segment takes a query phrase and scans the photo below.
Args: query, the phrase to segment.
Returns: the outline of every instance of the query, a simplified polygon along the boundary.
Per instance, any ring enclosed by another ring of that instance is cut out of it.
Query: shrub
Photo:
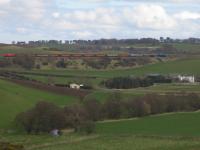
[[[66,68],[67,65],[66,64],[64,60],[65,59],[63,59],[59,60],[56,64],[56,67],[61,68]]]
[[[85,132],[83,133],[89,134],[93,133],[95,129],[95,123],[92,121],[84,121],[86,122],[82,122],[80,126],[80,132]]]
[[[65,124],[65,117],[62,109],[61,109],[53,104],[45,102],[39,102],[34,108],[25,112],[19,114],[16,118],[17,123],[25,129],[27,133],[33,133],[48,132],[56,128],[56,129],[60,129],[64,128]]]
[[[22,145],[12,144],[4,142],[0,142],[0,150],[24,150],[24,146]]]
[[[35,63],[35,58],[33,56],[29,55],[16,55],[16,56],[13,61],[14,63],[21,66],[26,69],[32,69],[34,67]]]

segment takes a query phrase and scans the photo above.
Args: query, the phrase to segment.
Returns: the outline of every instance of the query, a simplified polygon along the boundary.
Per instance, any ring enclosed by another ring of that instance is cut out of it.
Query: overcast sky
[[[29,40],[36,40],[45,39],[43,40],[54,39],[68,40],[75,39],[88,39],[111,38],[130,38],[153,37],[157,38],[161,36],[167,37],[168,36],[176,38],[200,37],[200,0],[0,0],[0,42],[9,42],[15,40],[17,41],[22,40],[28,41]]]

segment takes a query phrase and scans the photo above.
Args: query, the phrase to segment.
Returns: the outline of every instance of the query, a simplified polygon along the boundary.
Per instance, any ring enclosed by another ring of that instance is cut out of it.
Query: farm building
[[[82,84],[80,85],[75,83],[71,83],[73,84],[70,84],[70,88],[75,89],[80,89],[83,85]]]
[[[195,83],[195,77],[193,76],[185,76],[179,75],[178,78],[181,82],[184,82]]]

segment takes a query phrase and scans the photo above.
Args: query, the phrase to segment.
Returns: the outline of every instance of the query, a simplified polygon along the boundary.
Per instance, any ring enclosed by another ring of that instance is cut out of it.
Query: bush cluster
[[[29,70],[33,68],[35,64],[35,58],[33,56],[29,55],[16,55],[16,56],[13,60],[13,64],[19,65],[20,66],[26,69],[30,69]]]
[[[94,60],[90,59],[85,59],[83,60],[84,64],[92,68],[97,69],[106,69],[111,62],[111,59],[106,57],[104,58]]]
[[[4,142],[0,142],[0,150],[24,150],[24,146],[22,145],[12,144]]]
[[[29,134],[33,133],[34,134],[38,134],[44,132],[50,132],[55,129],[74,128],[76,132],[83,131],[90,133],[92,129],[93,131],[92,120],[88,117],[88,113],[86,110],[82,105],[76,104],[71,106],[67,106],[63,108],[57,106],[51,103],[45,102],[38,102],[35,107],[25,112],[23,112],[17,115],[15,120],[16,120],[17,125],[21,127]]]
[[[143,87],[147,87],[153,85],[153,82],[147,78],[140,78],[124,77],[118,77],[110,79],[109,79],[103,82],[102,84],[104,84],[107,88],[116,89],[127,89],[134,88]]]

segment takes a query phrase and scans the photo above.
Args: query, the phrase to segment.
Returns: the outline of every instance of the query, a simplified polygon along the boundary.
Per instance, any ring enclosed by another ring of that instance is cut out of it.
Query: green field
[[[76,98],[68,96],[58,95],[47,92],[41,91],[34,89],[25,87],[6,81],[0,79],[0,117],[1,119],[0,124],[0,128],[6,128],[10,126],[16,115],[17,114],[32,107],[39,101],[48,101],[63,106],[67,104],[76,102],[77,100]]]
[[[48,136],[33,137],[35,136],[18,136],[18,140],[16,140],[20,143],[23,143],[26,147],[27,150],[89,150],[123,150],[158,150],[198,150],[198,149],[200,145],[200,139],[198,138],[190,138],[168,137],[153,137],[149,136],[143,137],[144,136],[124,135],[113,135],[103,136],[99,135],[83,136],[75,136],[68,135],[61,137],[57,138],[53,138]]]
[[[124,120],[101,122],[97,124],[97,133],[102,134],[127,134],[142,135],[146,135],[167,136],[196,136],[200,137],[200,112],[192,112],[190,113],[176,113],[160,115],[153,116],[136,119]]]
[[[173,44],[173,45],[178,51],[183,52],[195,53],[200,52],[200,44],[196,44],[182,43],[175,43],[177,44]]]
[[[45,100],[56,103],[61,106],[72,103],[77,102],[77,99],[70,97],[57,95],[17,85],[0,79],[0,97],[1,95],[0,116],[1,120],[0,124],[0,128],[5,130],[0,130],[0,141],[7,141],[25,145],[26,150],[84,150],[88,149],[99,150],[130,150],[128,149],[137,150],[197,150],[200,146],[200,112],[182,113],[174,113],[140,118],[136,118],[121,120],[109,120],[102,122],[98,122],[96,126],[95,133],[91,135],[86,135],[64,132],[63,136],[59,137],[52,137],[49,135],[27,135],[18,131],[8,129],[11,125],[16,114],[31,107],[40,100]],[[143,93],[141,89],[129,90],[122,94],[123,97],[129,98],[143,94],[148,90],[153,91],[177,90],[177,89],[194,91],[198,91],[200,85],[189,85],[188,87],[185,85],[173,85],[166,84],[162,85],[158,85],[147,88],[143,88]],[[87,96],[96,96],[97,100],[107,99],[114,91],[105,90],[98,90]]]
[[[11,133],[4,133],[0,134],[0,140],[7,141],[24,144],[27,150],[84,150],[88,149],[99,150],[119,150],[123,149],[127,150],[131,149],[132,150],[197,150],[200,146],[200,112],[194,112],[192,113],[181,113],[167,114],[156,116],[146,117],[138,119],[123,120],[115,121],[109,121],[101,122],[97,123],[96,132],[91,135],[84,135],[69,133],[64,133],[64,135],[60,137],[55,138],[48,135],[30,135]]]
[[[26,54],[35,53],[41,53],[46,51],[42,49],[44,48],[37,47],[39,48],[25,48],[17,46],[1,46],[0,49],[0,54],[9,53],[28,53]]]
[[[180,74],[195,75],[197,76],[200,75],[200,68],[199,70],[200,59],[194,58],[196,59],[184,59],[172,61],[164,62],[162,62],[154,64],[146,65],[142,67],[126,69],[116,70],[106,70],[102,71],[98,70],[70,70],[64,69],[34,70],[30,71],[24,70],[14,70],[25,76],[45,83],[49,83],[48,82],[49,77],[44,75],[44,74],[54,75],[63,75],[63,77],[50,77],[52,82],[57,83],[65,84],[74,82],[75,83],[90,85],[94,87],[95,88],[99,88],[99,84],[102,83],[100,82],[109,78],[121,76],[142,76],[150,74],[155,74],[155,73],[159,74],[170,75],[176,75]],[[25,72],[28,73],[38,73],[43,74],[43,75],[36,75],[25,74]],[[172,89],[169,85],[169,90],[176,90],[175,85]],[[163,87],[162,85],[161,89],[165,89],[164,85]],[[139,90],[143,91],[143,88]],[[186,88],[189,86],[185,86]]]
[[[25,87],[0,79],[0,141],[8,141],[14,143],[24,144],[27,150],[84,150],[88,149],[97,150],[199,150],[200,146],[200,112],[184,112],[158,115],[141,118],[136,118],[117,120],[108,120],[96,123],[95,133],[91,135],[86,135],[71,133],[64,133],[63,136],[57,137],[52,137],[48,134],[38,135],[30,135],[17,131],[12,128],[14,119],[17,114],[34,106],[39,101],[43,100],[55,103],[61,106],[78,102],[78,100],[74,97],[59,95],[30,88]],[[85,98],[96,98],[98,101],[103,102],[107,99],[115,92],[121,93],[123,100],[130,99],[150,93],[154,93],[161,94],[169,92],[192,92],[199,93],[200,89],[200,85],[172,84],[157,84],[157,85],[145,88],[139,88],[127,90],[110,90],[100,86],[98,84],[104,79],[120,76],[127,76],[129,75],[140,76],[152,73],[169,74],[179,74],[200,75],[200,68],[199,70],[200,59],[185,59],[148,65],[142,67],[129,69],[117,70],[106,70],[102,71],[96,70],[64,70],[60,69],[50,70],[39,70],[27,71],[25,72],[44,73],[59,75],[66,75],[66,77],[53,77],[54,82],[59,83],[75,82],[76,83],[89,83],[95,87],[94,91]],[[24,75],[47,83],[48,81],[47,77],[37,75],[25,75]],[[89,77],[96,77],[94,78],[87,78]]]
[[[166,138],[162,138],[158,137],[158,138],[145,137],[125,136],[107,136],[105,137],[101,137],[94,139],[86,140],[78,142],[73,142],[69,144],[52,146],[44,148],[36,149],[34,150],[86,150],[90,149],[95,150],[198,150],[199,146],[200,146],[199,141],[199,140],[182,139],[178,139],[170,138],[172,139]]]

